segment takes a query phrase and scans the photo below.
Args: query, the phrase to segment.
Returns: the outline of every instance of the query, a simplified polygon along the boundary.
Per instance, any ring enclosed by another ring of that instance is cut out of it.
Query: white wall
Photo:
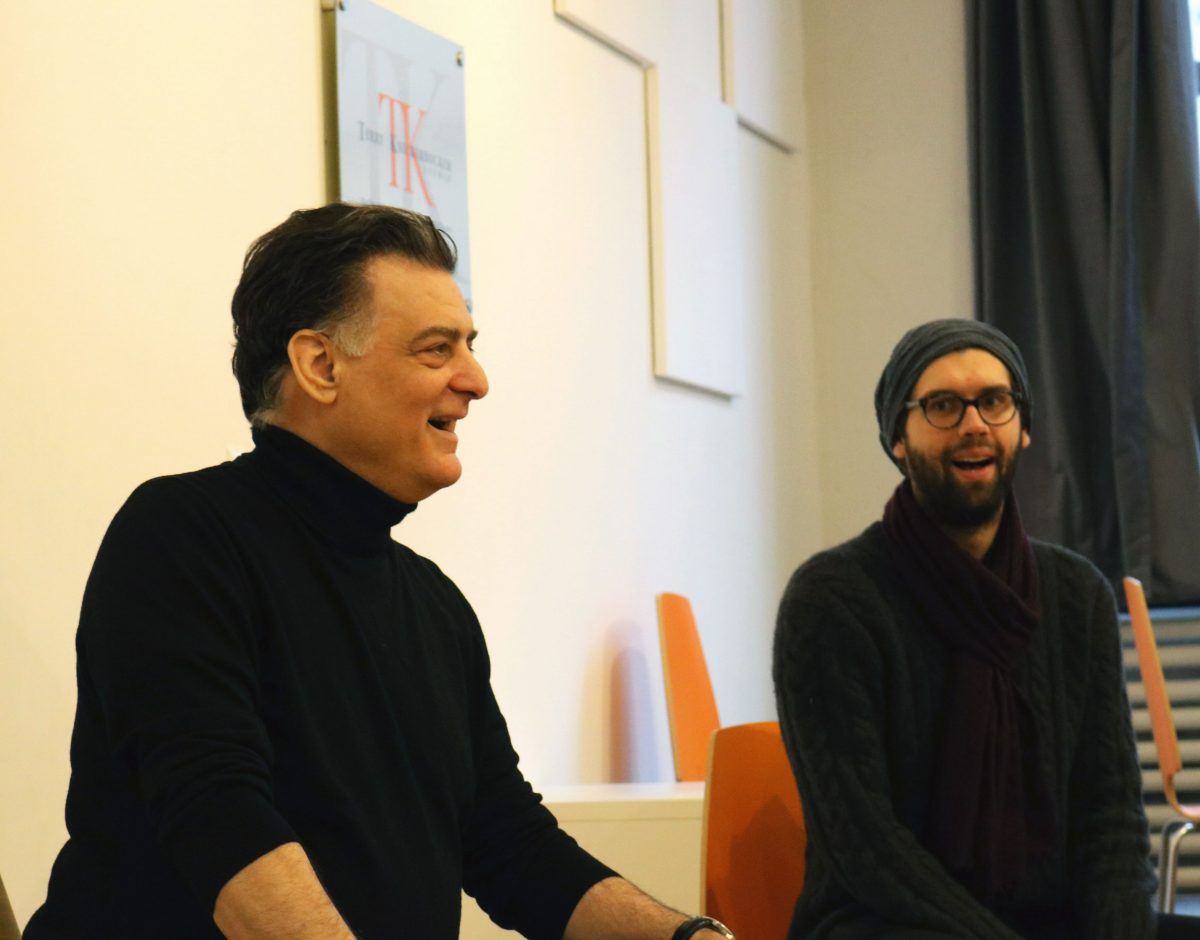
[[[725,721],[770,717],[769,645],[775,602],[789,570],[821,542],[813,350],[809,294],[807,165],[746,134],[743,139],[752,372],[750,392],[733,404],[651,379],[641,76],[632,66],[552,17],[550,0],[498,4],[481,0],[391,0],[392,8],[466,46],[473,277],[481,351],[493,388],[462,429],[465,479],[421,507],[396,535],[437,560],[476,604],[492,647],[497,691],[529,777],[543,783],[669,778],[670,764],[654,623],[654,593],[669,589],[692,595]],[[0,694],[0,870],[22,922],[42,899],[50,863],[60,844],[74,688],[73,635],[84,580],[107,521],[128,492],[145,477],[214,463],[249,441],[229,369],[228,301],[246,244],[294,208],[324,201],[319,4],[292,0],[94,3],[62,0],[10,6],[0,37],[5,211],[0,220],[7,361],[0,373],[0,399],[8,404],[0,472],[0,629],[4,638]]]

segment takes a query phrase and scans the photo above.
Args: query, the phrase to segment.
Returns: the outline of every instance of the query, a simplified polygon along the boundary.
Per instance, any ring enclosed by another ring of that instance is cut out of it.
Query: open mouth
[[[981,458],[961,459],[956,459],[952,461],[955,466],[964,470],[978,470],[990,466],[995,463],[995,458],[991,457],[979,457]]]
[[[456,419],[452,418],[435,418],[428,419],[428,424],[440,431],[453,432],[456,424]]]
[[[993,473],[992,468],[996,461],[995,455],[986,454],[953,458],[951,462],[960,479],[967,481],[983,481],[991,478]]]

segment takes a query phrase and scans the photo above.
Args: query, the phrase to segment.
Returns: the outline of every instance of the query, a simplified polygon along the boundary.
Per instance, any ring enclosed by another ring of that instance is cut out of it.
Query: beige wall
[[[901,478],[879,446],[873,408],[873,388],[892,348],[906,328],[936,317],[973,316],[973,299],[967,149],[964,26],[962,0],[809,0],[805,3],[806,109],[812,146],[813,300],[821,420],[817,422],[820,441],[824,539],[832,544],[854,535],[881,515],[883,502]]]
[[[493,653],[495,684],[528,776],[544,784],[669,777],[670,763],[653,617],[655,591],[690,593],[699,617],[725,722],[770,717],[769,635],[779,590],[797,561],[874,517],[893,478],[872,441],[869,388],[902,327],[927,315],[968,311],[968,275],[959,0],[811,0],[804,5],[805,113],[810,136],[790,158],[747,133],[741,138],[752,379],[747,394],[732,403],[653,381],[650,366],[641,77],[633,67],[554,19],[549,0],[390,0],[389,6],[466,47],[473,278],[481,351],[493,388],[463,428],[464,481],[425,503],[395,534],[442,565],[476,604]],[[213,463],[249,441],[229,369],[227,306],[245,244],[295,207],[324,201],[317,0],[14,4],[0,33],[0,175],[7,195],[0,226],[7,360],[0,374],[0,399],[8,405],[0,470],[0,664],[0,870],[22,922],[42,898],[50,862],[60,843],[74,687],[72,639],[83,583],[108,518],[141,479]]]

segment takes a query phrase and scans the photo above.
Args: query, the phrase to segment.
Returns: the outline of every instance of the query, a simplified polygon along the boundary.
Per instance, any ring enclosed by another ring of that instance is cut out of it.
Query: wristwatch
[[[686,921],[678,927],[672,936],[672,940],[687,940],[700,931],[706,929],[713,930],[728,940],[735,940],[735,936],[731,930],[723,924],[711,918],[703,916],[697,916]]]

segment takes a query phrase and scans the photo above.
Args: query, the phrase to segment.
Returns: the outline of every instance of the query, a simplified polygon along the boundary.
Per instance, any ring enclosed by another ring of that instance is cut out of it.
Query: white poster
[[[459,258],[455,279],[471,309],[470,268],[465,133],[465,103],[463,53],[461,47],[365,0],[343,0],[336,14],[337,108],[340,199],[347,202],[385,204],[426,214],[455,241]]]

